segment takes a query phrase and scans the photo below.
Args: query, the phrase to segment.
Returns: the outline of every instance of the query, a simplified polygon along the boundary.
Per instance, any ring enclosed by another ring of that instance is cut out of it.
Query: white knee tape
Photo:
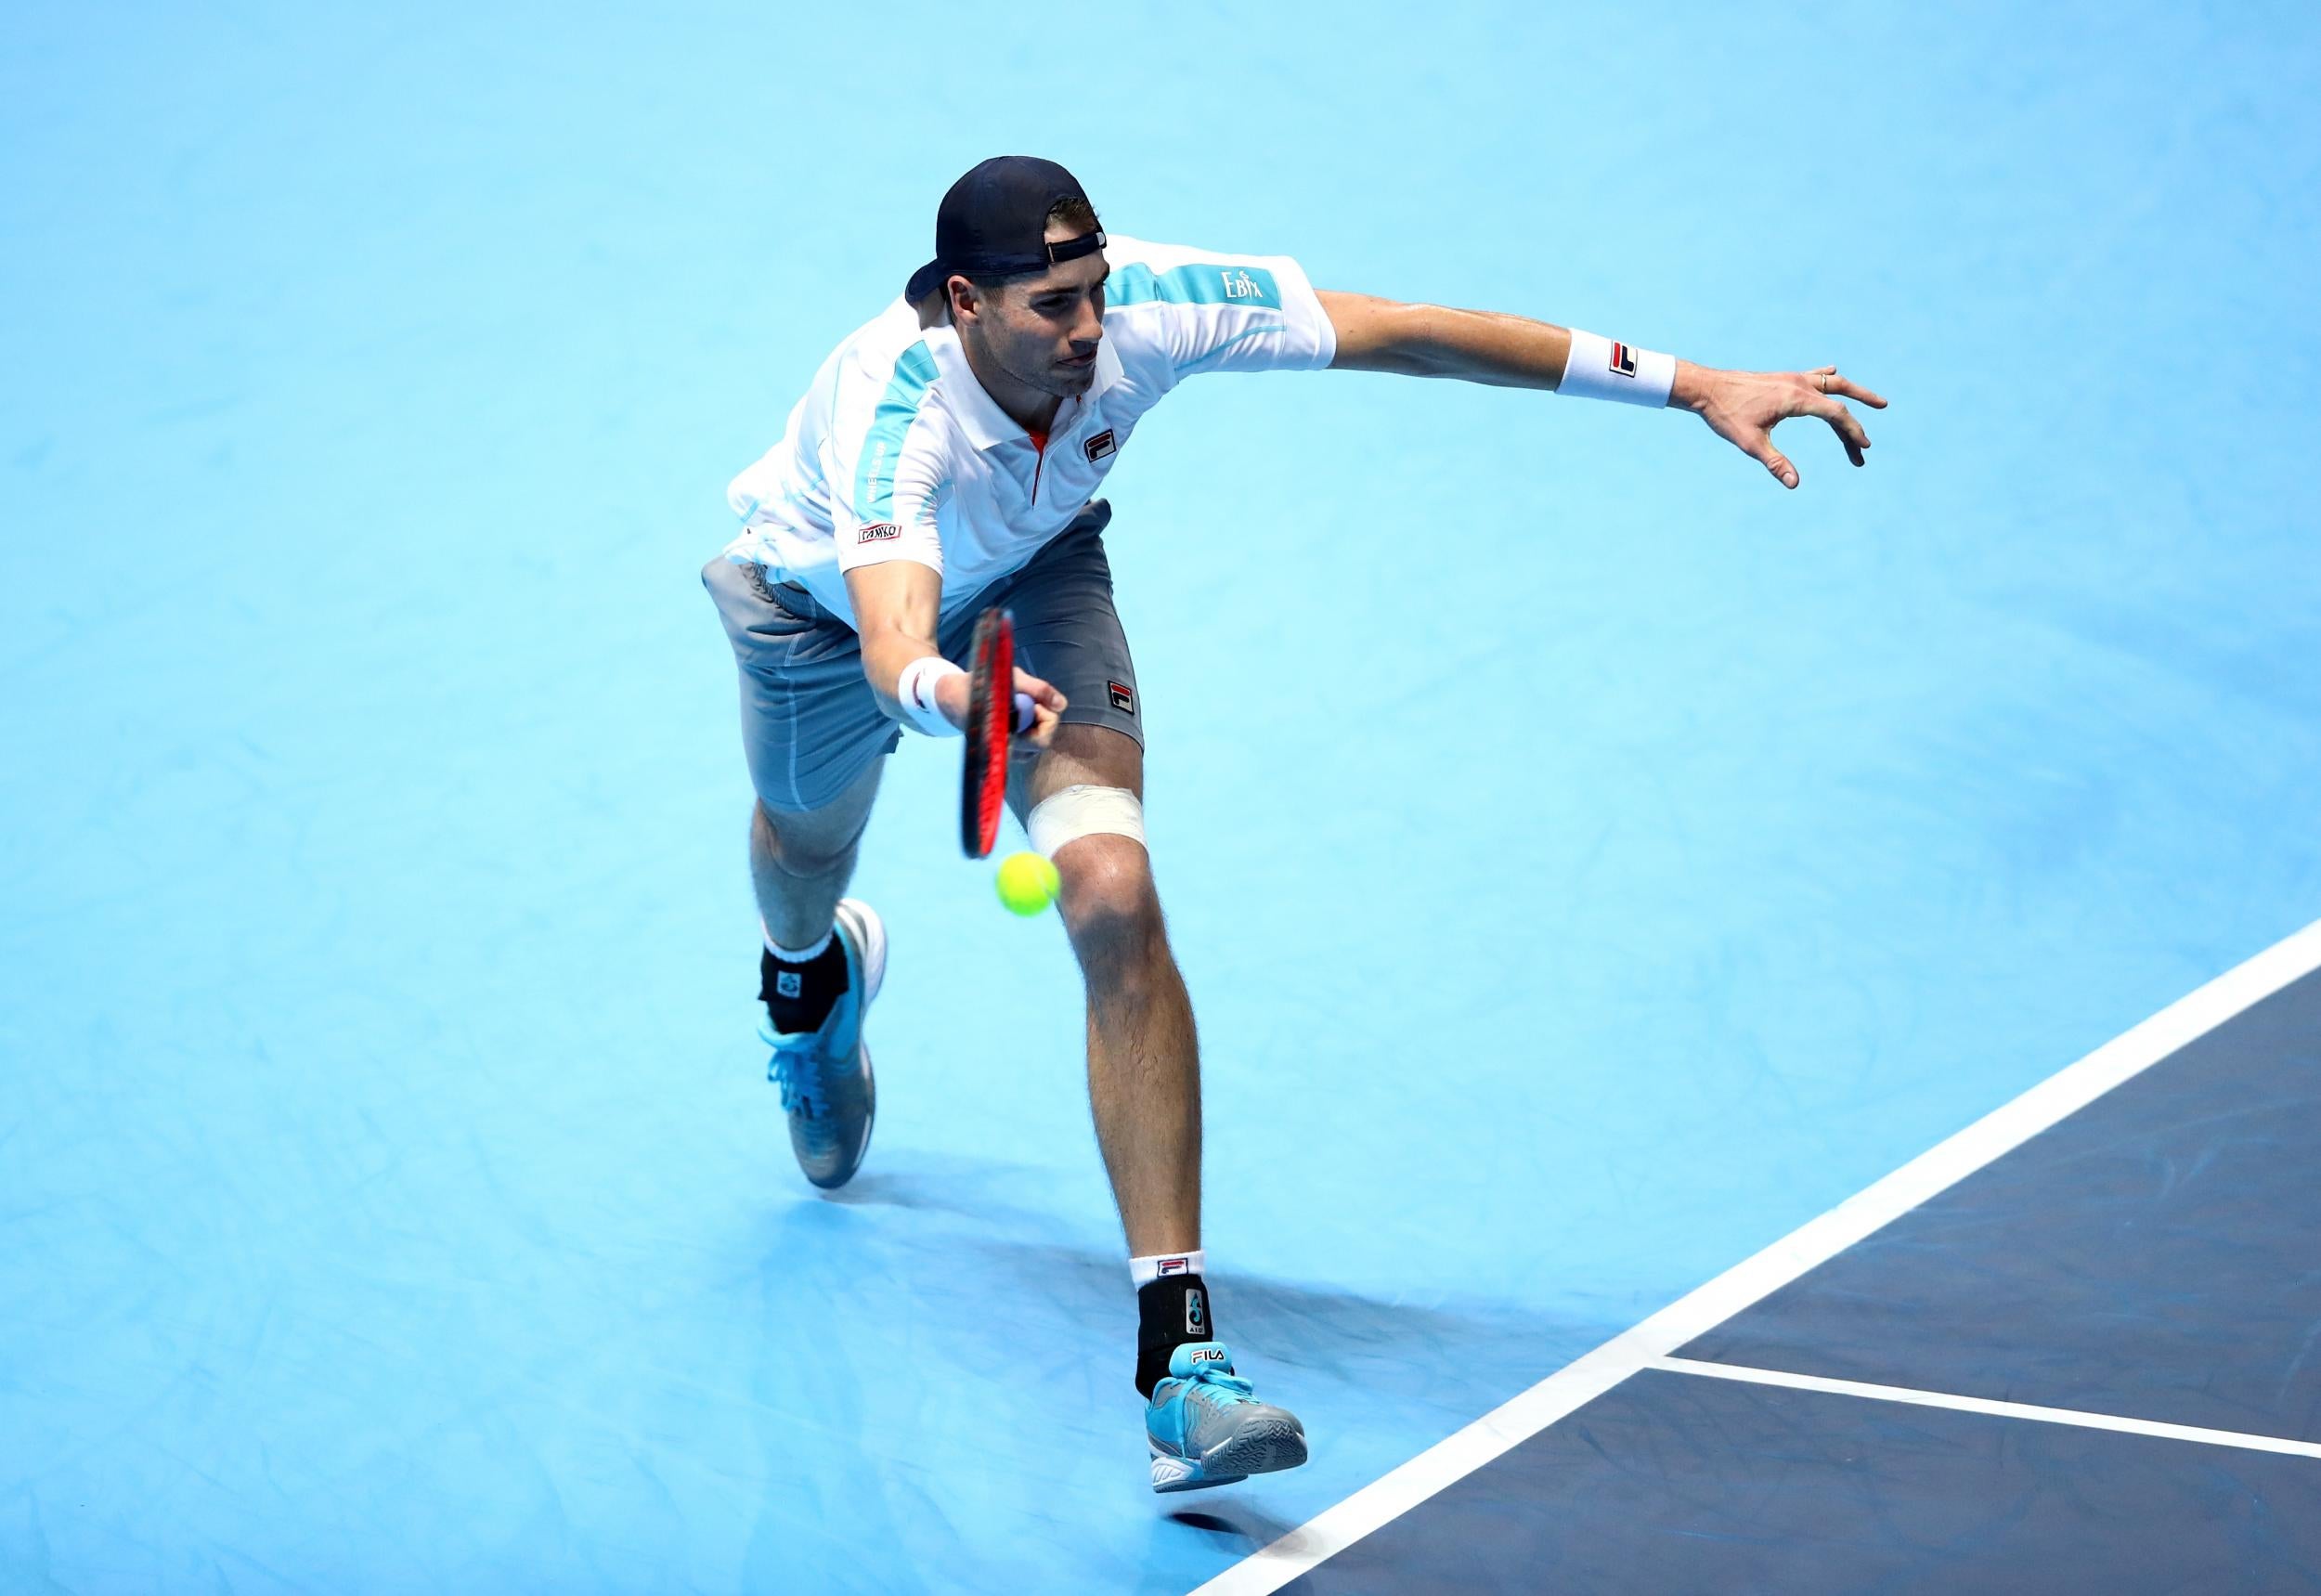
[[[1143,844],[1146,840],[1141,804],[1135,794],[1124,788],[1091,785],[1072,785],[1052,795],[1036,805],[1026,818],[1026,829],[1034,850],[1052,859],[1060,848],[1083,837],[1100,834],[1124,836]]]

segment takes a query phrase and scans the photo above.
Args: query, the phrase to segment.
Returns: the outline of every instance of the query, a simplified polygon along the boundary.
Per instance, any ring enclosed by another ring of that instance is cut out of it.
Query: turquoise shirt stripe
[[[1151,302],[1200,305],[1224,305],[1280,311],[1285,307],[1274,273],[1264,268],[1197,262],[1158,273],[1143,264],[1129,264],[1115,268],[1105,284],[1109,306],[1124,306]]]
[[[905,350],[897,362],[888,388],[875,410],[859,461],[855,486],[855,507],[860,519],[866,523],[893,520],[893,489],[895,474],[905,435],[936,375],[935,360],[923,340]]]

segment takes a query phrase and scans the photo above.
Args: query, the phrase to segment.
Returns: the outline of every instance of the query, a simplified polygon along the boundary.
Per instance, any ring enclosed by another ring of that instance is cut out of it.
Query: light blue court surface
[[[2301,6],[1548,15],[1541,7],[1120,7],[1023,17],[939,8],[29,7],[0,36],[0,1589],[33,1591],[1186,1590],[2321,913],[2321,596],[2311,469],[2321,454],[2321,25]],[[1132,1386],[1133,1305],[1081,1087],[1076,975],[1054,926],[1008,919],[952,842],[952,749],[897,758],[859,883],[896,937],[875,1033],[883,1113],[865,1174],[834,1200],[797,1178],[751,1031],[756,972],[730,655],[694,573],[730,532],[722,485],[772,440],[815,362],[925,258],[936,199],[971,161],[1009,149],[1063,159],[1122,233],[1301,257],[1323,285],[1524,311],[1722,364],[1843,367],[1892,396],[1868,471],[1792,425],[1793,495],[1683,417],[1375,377],[1203,378],[1158,411],[1112,480],[1111,551],[1148,705],[1153,848],[1209,1053],[1209,1245],[1223,1333],[1316,1440],[1305,1470],[1193,1499],[1150,1495]]]

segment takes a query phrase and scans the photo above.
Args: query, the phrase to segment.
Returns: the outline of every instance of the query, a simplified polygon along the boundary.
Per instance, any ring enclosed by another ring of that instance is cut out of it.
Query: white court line
[[[1833,1209],[1569,1365],[1199,1587],[1193,1596],[1264,1596],[1553,1423],[1626,1378],[1705,1332],[2321,965],[2321,921],[2315,922],[2198,989],[2012,1100]]]
[[[1673,1373],[1899,1403],[2302,1457],[2321,1460],[2321,1444],[2080,1410],[1984,1398],[1669,1356],[1652,1360],[1644,1368]]]

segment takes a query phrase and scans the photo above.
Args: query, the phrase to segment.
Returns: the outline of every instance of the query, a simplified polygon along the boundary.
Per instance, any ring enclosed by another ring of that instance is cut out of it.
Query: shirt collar
[[[978,451],[1027,438],[1027,431],[1005,412],[976,378],[954,330],[947,326],[937,326],[924,334],[943,382],[947,405]],[[1124,370],[1109,333],[1098,346],[1091,387],[1076,405],[1058,411],[1059,433],[1078,423],[1096,396],[1121,380]]]

